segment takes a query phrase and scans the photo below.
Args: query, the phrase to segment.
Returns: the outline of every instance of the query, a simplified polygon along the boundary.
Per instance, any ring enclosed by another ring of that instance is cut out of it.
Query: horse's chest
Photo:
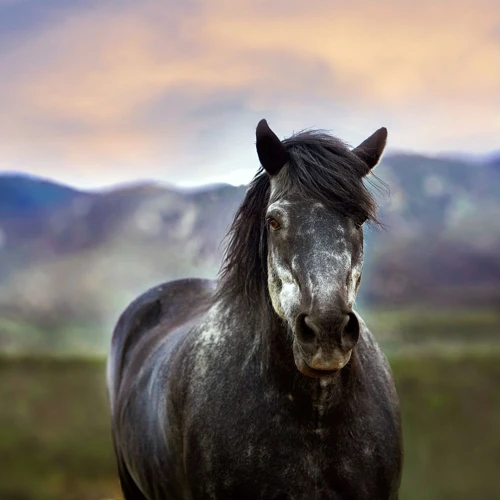
[[[333,430],[330,424],[319,417],[299,422],[286,407],[260,405],[254,406],[247,404],[233,410],[220,425],[206,422],[208,433],[193,435],[193,451],[188,462],[192,464],[190,485],[201,485],[197,498],[215,498],[290,499],[372,499],[377,473],[373,466],[376,443],[357,439],[362,432],[358,425],[338,424]],[[365,429],[365,435],[370,433],[370,429]]]

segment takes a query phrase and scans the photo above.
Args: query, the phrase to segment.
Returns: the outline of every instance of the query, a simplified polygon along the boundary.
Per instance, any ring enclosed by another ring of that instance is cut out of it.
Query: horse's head
[[[359,146],[351,151],[339,140],[322,133],[306,132],[299,135],[302,140],[292,138],[281,142],[263,119],[257,127],[257,150],[260,161],[270,178],[270,190],[269,201],[264,215],[267,222],[267,270],[269,295],[276,314],[288,324],[293,336],[293,353],[296,366],[302,374],[313,377],[328,376],[344,367],[349,361],[359,336],[360,326],[353,307],[360,282],[363,262],[363,223],[374,216],[375,204],[363,184],[363,178],[378,162],[385,146],[387,135],[386,128],[381,128]]]

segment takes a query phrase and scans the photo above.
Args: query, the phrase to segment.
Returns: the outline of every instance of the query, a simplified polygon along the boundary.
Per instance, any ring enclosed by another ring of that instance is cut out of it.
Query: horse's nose
[[[327,321],[322,321],[309,314],[299,314],[296,320],[295,334],[298,340],[303,344],[313,344],[333,341],[343,349],[348,350],[352,349],[358,341],[360,328],[358,319],[352,311],[338,318]]]

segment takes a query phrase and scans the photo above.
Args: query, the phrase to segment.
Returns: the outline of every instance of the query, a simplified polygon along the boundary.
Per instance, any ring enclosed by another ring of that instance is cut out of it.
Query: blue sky
[[[444,151],[485,152],[500,148],[500,3],[495,0],[475,0],[438,1],[293,1],[207,0],[203,1],[133,0],[0,0],[0,169],[22,171],[82,187],[94,187],[145,179],[185,185],[222,181],[246,183],[258,166],[254,148],[254,126],[264,116],[281,138],[304,128],[325,128],[354,146],[382,125],[389,129],[389,147],[435,154]]]

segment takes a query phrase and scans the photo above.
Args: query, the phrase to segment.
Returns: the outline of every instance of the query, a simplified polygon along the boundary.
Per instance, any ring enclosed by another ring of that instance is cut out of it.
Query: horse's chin
[[[322,363],[321,368],[315,368],[310,365],[314,362],[307,362],[305,358],[307,357],[302,353],[300,348],[296,342],[294,342],[293,351],[294,359],[297,369],[304,375],[313,378],[320,378],[333,377],[343,368],[347,365],[350,359],[353,350],[351,350],[344,354],[336,353],[334,355],[329,363]]]

